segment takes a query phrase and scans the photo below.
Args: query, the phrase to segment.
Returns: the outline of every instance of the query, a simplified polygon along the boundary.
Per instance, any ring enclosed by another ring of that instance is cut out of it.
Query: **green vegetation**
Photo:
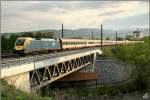
[[[5,81],[3,80],[1,80],[1,99],[4,100],[52,100],[52,98],[48,97],[43,97],[36,95],[32,95],[34,94],[27,93],[15,88],[15,87],[11,85],[7,85],[9,84]]]
[[[96,88],[85,87],[81,87],[69,89],[66,90],[65,93],[66,96],[76,95],[80,97],[92,96],[96,96],[103,95],[113,96],[121,94],[123,94],[136,91],[137,90],[137,86],[135,85],[136,81],[135,79],[131,79],[131,80],[124,82],[120,84],[106,85],[100,85]]]
[[[65,95],[68,96],[76,96],[80,97],[95,96],[105,95],[112,96],[129,93],[132,92],[138,91],[138,93],[142,93],[144,91],[150,91],[150,54],[149,56],[150,51],[149,46],[149,42],[148,37],[146,37],[142,40],[144,40],[144,43],[132,44],[125,45],[112,47],[104,47],[103,49],[104,53],[103,58],[108,57],[120,60],[128,64],[130,64],[134,65],[134,67],[135,71],[133,72],[131,77],[128,81],[124,81],[123,83],[108,85],[98,85],[98,87],[97,88],[83,87],[75,87],[70,89],[65,90]]]
[[[20,35],[13,33],[11,34],[10,38],[5,38],[3,35],[1,38],[1,51],[3,52],[8,51],[12,51],[14,47],[15,42],[18,37],[25,37],[40,38],[54,38],[54,34],[51,32],[26,32],[22,35]]]
[[[108,38],[107,36],[105,40],[110,40],[109,36]]]
[[[144,43],[132,44],[125,45],[119,46],[108,48],[104,48],[104,56],[111,57],[118,59],[128,64],[130,64],[134,65],[136,70],[137,74],[135,85],[137,86],[137,90],[149,90],[150,88],[150,44],[149,37],[145,37],[144,39],[143,37]]]
[[[11,38],[5,38],[3,35],[1,38],[1,51],[3,52],[4,51],[13,50],[16,39],[20,36],[17,34],[13,34],[9,37]]]
[[[38,38],[54,38],[54,34],[51,32],[42,32],[39,31],[35,32],[25,32],[23,35],[23,37],[27,37]]]

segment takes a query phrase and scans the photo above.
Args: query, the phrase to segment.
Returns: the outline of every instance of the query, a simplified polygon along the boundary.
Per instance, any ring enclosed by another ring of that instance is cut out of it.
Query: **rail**
[[[55,57],[62,56],[65,54],[69,55],[74,54],[80,53],[79,52],[79,50],[72,50],[74,51],[64,52],[60,52],[56,54],[57,53],[51,54],[47,54],[40,56],[28,57],[24,58],[26,57],[21,57],[14,59],[6,60],[2,60],[1,64],[1,68],[5,67],[9,67],[13,65],[19,65],[17,64],[21,65],[22,64],[35,62],[43,60],[48,59]],[[87,50],[87,48],[80,51],[80,52],[84,52],[88,50],[89,51],[95,50],[99,48],[98,47],[96,48],[88,48]]]

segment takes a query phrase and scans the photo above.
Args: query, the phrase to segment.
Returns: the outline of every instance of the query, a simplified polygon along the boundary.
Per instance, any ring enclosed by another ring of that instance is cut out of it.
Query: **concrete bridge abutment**
[[[7,77],[4,78],[4,80],[5,80],[9,83],[7,84],[13,85],[18,89],[22,90],[26,92],[30,92],[30,77],[29,72],[25,72],[20,74],[19,74]]]

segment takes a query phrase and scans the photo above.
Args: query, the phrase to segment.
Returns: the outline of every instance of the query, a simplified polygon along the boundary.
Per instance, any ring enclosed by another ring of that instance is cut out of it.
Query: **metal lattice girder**
[[[92,55],[88,55],[78,58],[67,61],[53,65],[44,67],[43,68],[34,70],[30,72],[30,79],[31,91],[37,90],[51,83],[52,82],[57,80],[69,74],[78,70],[91,63],[93,63],[93,59],[94,55],[93,57],[94,54],[90,54]]]

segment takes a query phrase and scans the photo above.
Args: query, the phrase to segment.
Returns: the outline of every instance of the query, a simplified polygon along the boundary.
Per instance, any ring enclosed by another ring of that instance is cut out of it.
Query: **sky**
[[[1,4],[1,31],[2,33],[9,32],[15,32],[32,31],[48,29],[61,29],[61,24],[64,24],[64,28],[67,29],[88,28],[100,28],[101,23],[105,29],[113,30],[128,29],[145,28],[149,28],[149,2],[147,1],[2,1]]]

